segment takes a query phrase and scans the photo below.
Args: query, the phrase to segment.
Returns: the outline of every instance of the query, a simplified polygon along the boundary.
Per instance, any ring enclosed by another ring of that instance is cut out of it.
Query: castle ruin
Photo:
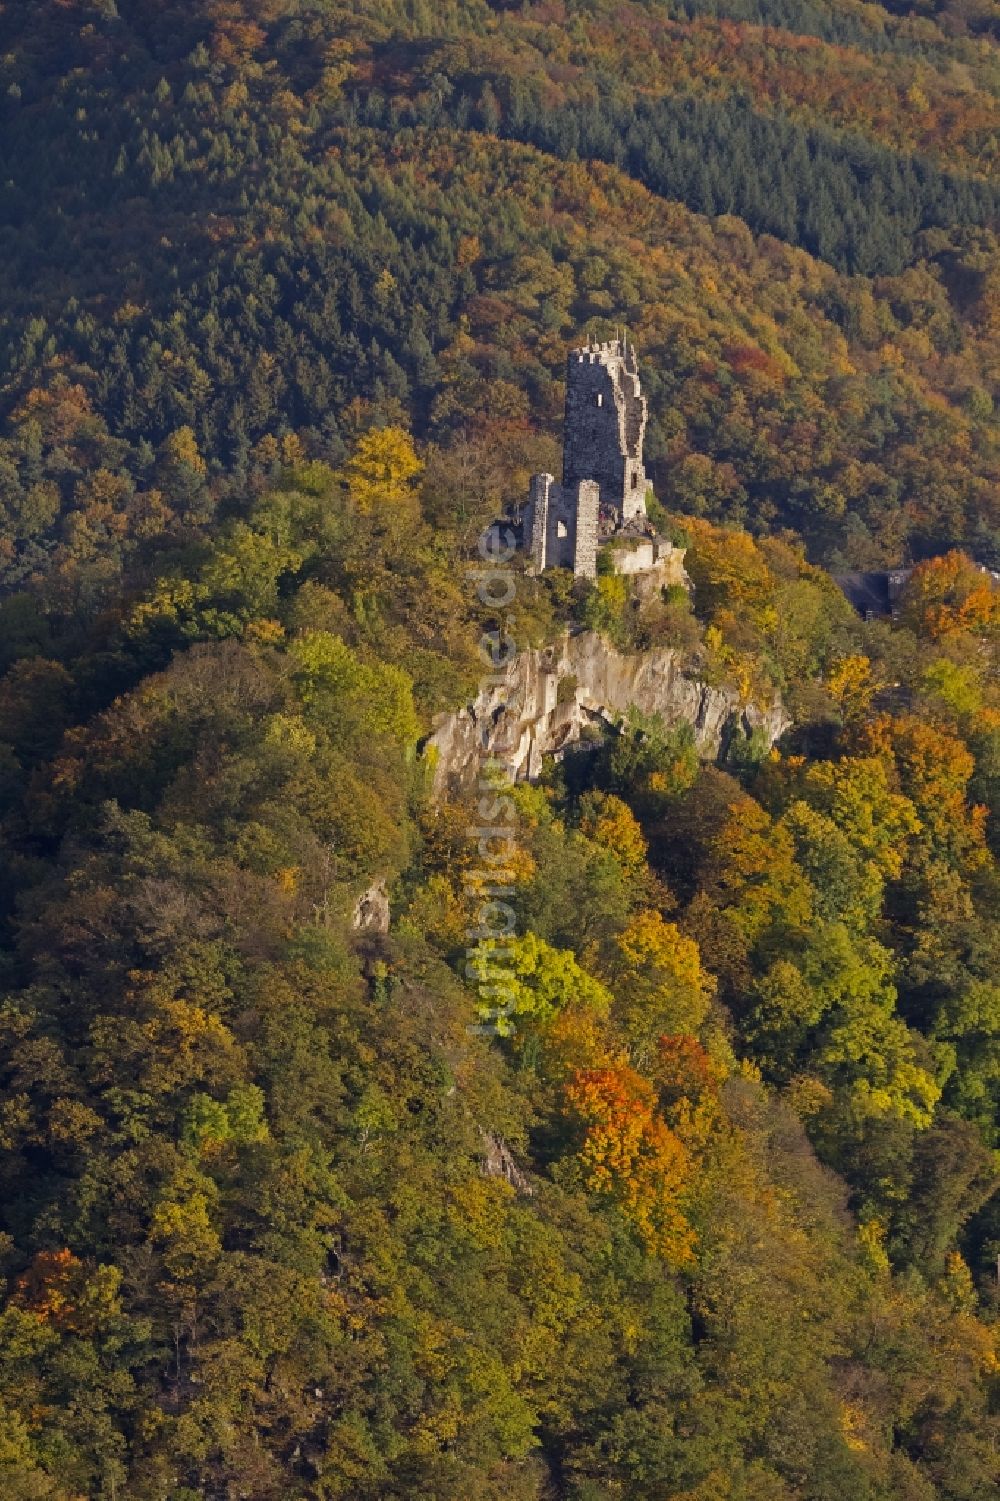
[[[579,577],[596,578],[598,547],[616,536],[635,539],[638,547],[616,560],[618,571],[636,572],[655,565],[659,555],[656,536],[646,514],[647,480],[642,457],[648,409],[639,378],[636,351],[624,338],[574,349],[567,360],[563,471],[561,485],[548,473],[533,476],[524,527],[524,539],[537,572],[553,567],[569,568]]]

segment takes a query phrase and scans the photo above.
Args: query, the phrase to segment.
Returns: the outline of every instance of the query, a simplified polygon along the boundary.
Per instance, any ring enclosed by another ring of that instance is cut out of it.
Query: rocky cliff
[[[667,648],[623,655],[593,631],[567,633],[558,644],[539,650],[525,650],[482,691],[471,705],[439,719],[426,745],[435,758],[435,789],[438,793],[457,792],[474,784],[481,762],[493,757],[505,762],[515,780],[533,779],[540,772],[544,755],[557,754],[579,739],[587,727],[613,724],[633,706],[648,714],[658,714],[669,727],[684,722],[692,724],[699,752],[707,759],[723,759],[734,736],[760,730],[772,745],[790,724],[780,701],[763,710],[742,701],[733,689],[709,686],[685,675],[680,654]]]

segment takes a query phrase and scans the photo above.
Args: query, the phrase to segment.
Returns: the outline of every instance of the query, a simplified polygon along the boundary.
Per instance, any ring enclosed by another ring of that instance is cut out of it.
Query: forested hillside
[[[1000,1487],[1000,598],[979,565],[1000,566],[997,400],[1000,389],[1000,38],[990,0],[879,6],[855,0],[545,0],[5,0],[0,18],[0,1498],[23,1501],[993,1501]],[[468,702],[485,670],[480,641],[502,628],[521,646],[552,643],[566,627],[589,627],[619,649],[669,648],[686,677],[762,707],[780,700],[793,726],[777,745],[737,735],[722,766],[700,764],[691,731],[635,714],[585,739],[533,784],[442,802],[423,745],[436,713]],[[469,581],[482,531],[523,499],[531,471],[557,467],[566,348],[619,324],[632,330],[651,407],[647,455],[661,510],[694,584],[640,600],[620,576],[525,575],[502,621]],[[498,1026],[466,953],[485,897],[477,830],[497,820],[511,830],[511,1009]],[[915,562],[896,620],[862,623],[825,570]],[[383,882],[392,908],[388,932],[353,925],[358,897]]]

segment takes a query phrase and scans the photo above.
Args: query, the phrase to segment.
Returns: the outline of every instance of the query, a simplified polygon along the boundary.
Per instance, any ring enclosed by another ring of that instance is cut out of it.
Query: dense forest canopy
[[[1000,1485],[1000,599],[982,565],[1000,565],[999,50],[990,0],[885,5],[807,0],[6,0],[0,22],[0,1497],[41,1501],[992,1501]],[[509,563],[515,597],[502,622],[466,576],[484,531],[524,498],[530,472],[556,468],[566,348],[621,324],[633,331],[651,411],[647,448],[661,527],[683,546],[691,585],[643,595],[603,568],[594,584]],[[700,762],[691,728],[634,713],[584,739],[532,784],[436,798],[425,740],[437,714],[469,701],[501,628],[523,648],[555,642],[566,628],[591,630],[617,652],[669,652],[679,675],[792,722],[779,744],[737,732],[721,765]],[[496,818],[512,830],[509,1009],[498,1027],[466,953],[487,893],[470,830]],[[893,621],[860,621],[826,570],[915,563]],[[389,893],[389,931],[356,928],[357,900],[371,887]]]
[[[244,485],[260,441],[296,432],[314,455],[339,462],[356,426],[380,411],[445,446],[459,433],[492,454],[512,430],[550,433],[559,412],[562,353],[582,329],[624,322],[640,333],[653,396],[651,450],[659,492],[669,506],[757,528],[794,527],[823,562],[870,567],[962,545],[989,564],[1000,560],[994,396],[997,373],[996,149],[1000,134],[1000,65],[974,5],[931,19],[863,5],[814,8],[830,25],[793,16],[682,11],[651,4],[278,4],[251,7],[14,3],[0,17],[3,253],[7,274],[0,333],[9,424],[3,457],[14,583],[58,549],[79,476],[39,403],[76,403],[95,463],[132,491],[164,490],[156,462],[177,432],[190,427],[217,494]],[[857,41],[822,34],[839,25],[858,30]]]

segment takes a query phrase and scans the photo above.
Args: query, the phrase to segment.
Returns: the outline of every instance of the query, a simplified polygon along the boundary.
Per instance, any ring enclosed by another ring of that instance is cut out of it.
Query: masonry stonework
[[[618,341],[573,351],[568,358],[564,440],[563,486],[571,491],[584,479],[598,482],[604,507],[614,510],[620,524],[645,515],[646,479],[642,455],[647,416],[647,401],[641,390],[635,349]]]
[[[573,349],[567,360],[563,471],[561,485],[549,473],[532,477],[523,537],[537,572],[552,567],[570,568],[578,577],[595,578],[600,544],[619,534],[649,538],[652,567],[665,544],[655,537],[646,515],[647,480],[643,462],[643,447],[648,411],[640,380],[635,349],[623,339]]]

